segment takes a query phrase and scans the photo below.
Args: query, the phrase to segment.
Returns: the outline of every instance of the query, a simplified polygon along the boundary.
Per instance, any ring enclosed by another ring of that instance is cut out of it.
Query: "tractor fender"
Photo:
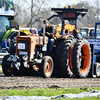
[[[10,30],[6,30],[8,31],[4,33],[2,37],[2,41],[3,41],[8,38],[9,35],[16,31],[17,32],[19,31],[14,29],[8,29]]]
[[[9,38],[11,38],[12,40],[12,38],[17,36],[18,32],[19,31],[15,31],[11,33],[8,37]],[[20,35],[28,35],[26,33],[22,32],[20,32]]]
[[[18,32],[18,30],[12,29],[9,30],[3,35],[2,40],[3,41],[8,38],[12,38],[17,36]],[[20,32],[20,35],[28,35],[26,33],[22,32]]]
[[[64,39],[67,39],[69,37],[75,37],[72,35],[60,35],[56,36],[57,38],[58,39],[62,39],[60,40]]]

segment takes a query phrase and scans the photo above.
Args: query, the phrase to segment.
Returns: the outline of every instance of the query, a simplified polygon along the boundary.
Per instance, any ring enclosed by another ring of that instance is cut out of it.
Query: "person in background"
[[[81,39],[82,37],[76,30],[75,28],[72,32],[72,35],[77,39]]]
[[[4,40],[1,44],[1,48],[3,53],[8,53],[8,52],[10,45],[10,38],[8,38]]]
[[[70,32],[66,29],[65,31],[65,35],[68,35],[69,33]]]

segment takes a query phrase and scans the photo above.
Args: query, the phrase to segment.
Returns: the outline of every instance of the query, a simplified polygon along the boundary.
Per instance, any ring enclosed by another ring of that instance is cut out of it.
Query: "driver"
[[[49,24],[48,20],[45,20],[45,34],[49,39],[49,41],[48,41],[50,44],[50,51],[49,49],[50,53],[51,53],[53,49],[54,42],[53,33],[53,27],[49,25]],[[43,29],[42,27],[41,34],[43,34]]]

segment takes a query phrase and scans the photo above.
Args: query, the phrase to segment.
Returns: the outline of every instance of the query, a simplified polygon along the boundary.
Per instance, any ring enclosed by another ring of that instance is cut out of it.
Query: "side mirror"
[[[7,30],[9,30],[9,26],[7,24],[6,29]]]

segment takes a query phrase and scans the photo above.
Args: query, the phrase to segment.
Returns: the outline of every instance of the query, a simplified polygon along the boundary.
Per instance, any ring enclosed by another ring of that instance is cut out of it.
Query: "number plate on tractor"
[[[23,43],[18,43],[18,49],[25,49],[25,44]]]

